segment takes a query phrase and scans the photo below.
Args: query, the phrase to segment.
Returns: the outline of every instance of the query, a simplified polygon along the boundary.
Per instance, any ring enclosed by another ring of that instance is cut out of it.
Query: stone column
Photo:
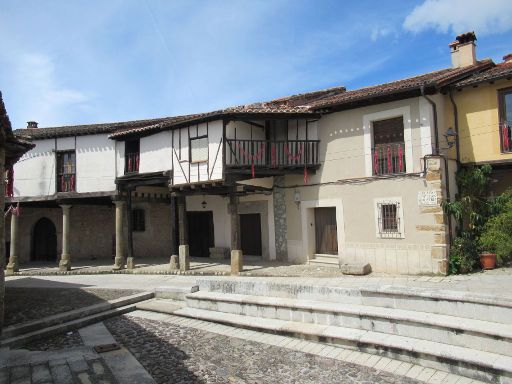
[[[11,234],[10,251],[10,258],[6,268],[6,275],[10,276],[15,272],[19,272],[18,251],[18,238],[19,218],[17,214],[11,212],[11,231],[10,236]]]
[[[275,233],[276,255],[276,261],[287,261],[288,257],[287,242],[287,229],[286,202],[285,189],[277,186],[284,186],[284,176],[274,177],[273,203],[274,209],[274,223]]]
[[[186,218],[186,196],[179,196],[178,201],[178,215],[179,237],[179,266],[181,271],[186,271],[190,269],[189,245],[188,244],[188,226]]]
[[[176,198],[171,196],[170,211],[170,238],[171,242],[170,251],[171,254],[170,259],[170,269],[175,270],[179,268],[179,262],[177,246],[177,241],[175,233],[176,223]]]
[[[132,190],[128,190],[127,206],[126,210],[127,214],[127,254],[127,261],[126,263],[127,269],[134,269],[135,265],[134,263],[133,242],[133,219],[132,214],[133,216],[132,209]]]
[[[243,271],[243,254],[241,249],[241,243],[240,222],[238,212],[238,204],[235,189],[230,194],[229,209],[231,217],[231,273],[235,275]]]
[[[62,252],[61,259],[59,263],[59,271],[67,271],[71,270],[71,266],[69,250],[69,243],[70,221],[70,211],[71,205],[61,205],[62,210],[63,214],[63,222],[62,245]]]
[[[124,249],[125,245],[124,243],[123,228],[123,216],[125,208],[125,202],[120,200],[115,201],[116,211],[115,209],[116,215],[115,219],[116,231],[116,250],[115,261],[113,269],[118,270],[123,269],[125,265]]]

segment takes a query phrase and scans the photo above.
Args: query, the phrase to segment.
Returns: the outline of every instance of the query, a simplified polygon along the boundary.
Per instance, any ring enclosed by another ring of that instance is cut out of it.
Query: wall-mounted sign
[[[436,191],[435,190],[432,190],[428,191],[419,191],[418,194],[418,205],[421,206],[437,206],[438,204],[438,196]]]

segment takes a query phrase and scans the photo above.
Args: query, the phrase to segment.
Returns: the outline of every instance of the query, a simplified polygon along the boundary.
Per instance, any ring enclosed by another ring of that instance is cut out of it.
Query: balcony
[[[75,192],[75,174],[73,173],[68,173],[66,174],[62,174],[58,175],[58,189],[57,187],[58,192]]]
[[[399,142],[397,143],[390,143],[377,145],[372,150],[372,161],[373,175],[379,175],[400,174],[406,172],[405,153],[404,149],[405,147],[403,142]]]
[[[131,174],[138,173],[139,171],[140,154],[141,153],[138,152],[134,153],[127,153],[125,156],[125,174]]]
[[[238,169],[248,168],[252,169],[253,176],[256,169],[262,170],[263,169],[267,170],[316,168],[319,164],[318,157],[318,152],[319,140],[286,140],[282,141],[262,140],[250,140],[226,139],[226,167]]]
[[[512,122],[508,121],[503,121],[505,122],[500,123],[500,131],[501,151],[504,152],[512,152]]]

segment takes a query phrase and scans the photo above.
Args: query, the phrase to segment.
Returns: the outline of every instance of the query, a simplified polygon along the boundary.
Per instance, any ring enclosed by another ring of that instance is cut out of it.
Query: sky
[[[351,90],[452,66],[448,45],[458,34],[474,30],[477,36],[477,57],[502,61],[502,56],[512,52],[512,0],[506,0],[343,0],[0,0],[0,88],[14,129],[23,128],[28,120],[35,120],[43,127],[134,120],[203,112],[342,85]]]

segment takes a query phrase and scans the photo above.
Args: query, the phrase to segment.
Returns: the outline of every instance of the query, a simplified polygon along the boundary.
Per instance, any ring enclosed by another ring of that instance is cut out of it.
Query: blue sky
[[[490,57],[499,62],[504,54],[512,52],[512,0],[409,0],[405,1],[273,0],[220,1],[178,0],[0,0],[0,87],[14,128],[23,128],[28,120],[36,120],[43,126],[49,126],[120,121],[208,111],[233,105],[248,103],[340,85],[351,89],[393,80],[450,66],[449,44],[457,34],[471,30],[477,32],[477,58]]]

